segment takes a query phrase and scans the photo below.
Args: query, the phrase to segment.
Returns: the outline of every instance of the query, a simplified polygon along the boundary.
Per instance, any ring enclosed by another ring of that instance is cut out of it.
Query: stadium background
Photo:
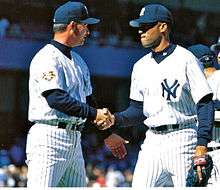
[[[113,112],[123,110],[128,104],[130,76],[133,65],[146,51],[140,46],[137,31],[128,25],[128,21],[137,17],[139,11],[143,4],[152,2],[162,3],[168,7],[172,12],[174,17],[175,25],[173,29],[173,41],[185,47],[197,43],[202,43],[209,46],[217,42],[220,29],[219,17],[220,5],[218,0],[159,0],[155,1],[151,0],[88,0],[82,2],[88,6],[91,15],[100,17],[102,21],[99,25],[91,27],[91,35],[84,47],[75,48],[87,62],[92,75],[92,82],[94,89],[94,93],[99,107],[108,107]],[[28,97],[28,70],[29,64],[33,56],[43,45],[49,41],[52,36],[51,30],[53,13],[56,7],[67,1],[61,0],[0,0],[0,19],[7,19],[9,23],[5,36],[0,38],[0,186],[25,186],[26,182],[25,151],[25,147],[26,135],[31,124],[27,119]],[[89,186],[130,186],[131,178],[139,148],[146,129],[141,126],[137,126],[121,132],[129,135],[128,155],[125,160],[119,161],[113,157],[100,140],[95,131],[88,128],[85,132],[82,140],[84,155],[86,161]]]

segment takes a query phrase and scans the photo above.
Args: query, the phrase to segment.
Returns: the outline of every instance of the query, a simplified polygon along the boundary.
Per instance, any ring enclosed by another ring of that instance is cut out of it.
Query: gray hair
[[[54,24],[53,27],[53,32],[61,32],[65,31],[68,24]]]

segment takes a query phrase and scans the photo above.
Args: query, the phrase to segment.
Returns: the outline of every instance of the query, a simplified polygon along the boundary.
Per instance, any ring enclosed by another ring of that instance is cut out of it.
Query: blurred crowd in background
[[[110,151],[106,148],[100,140],[96,132],[92,130],[86,130],[82,137],[82,143],[84,155],[86,163],[86,169],[88,180],[88,186],[93,187],[128,187],[131,185],[132,175],[136,161],[137,155],[146,130],[143,126],[138,126],[121,133],[130,133],[129,143],[127,146],[128,154],[126,158],[122,160],[115,159]],[[59,0],[54,1],[50,0],[45,1],[7,0],[0,0],[0,41],[14,38],[47,41],[52,37],[51,27],[52,23],[52,17],[54,9],[65,1]],[[137,30],[131,28],[128,24],[129,20],[137,17],[144,1],[139,1],[140,3],[134,1],[124,0],[89,0],[85,1],[80,1],[87,5],[90,11],[91,15],[99,16],[103,22],[91,28],[91,35],[88,40],[88,44],[94,44],[102,46],[127,47],[137,47],[138,39]],[[180,5],[176,7],[169,7],[173,14],[175,22],[175,26],[172,37],[175,42],[186,47],[197,43],[201,43],[210,46],[216,42],[220,31],[219,18],[219,13],[198,11],[181,7],[182,1],[178,1]],[[23,128],[26,128],[21,136],[13,135],[13,141],[10,145],[4,144],[0,144],[0,187],[25,187],[27,179],[27,168],[25,164],[25,154],[26,134],[28,130],[25,125],[31,125],[25,122]],[[2,131],[4,129],[0,126]]]
[[[163,3],[167,2],[167,5],[172,11],[175,23],[175,28],[173,28],[173,38],[181,45],[188,46],[196,43],[200,43],[210,45],[215,42],[218,35],[219,27],[219,13],[213,9],[213,2],[219,2],[212,0],[207,3],[203,3],[198,0],[191,2],[192,6],[197,3],[197,7],[201,6],[200,10],[195,10],[186,7],[187,1],[185,0],[165,1],[141,0],[137,1],[133,0],[81,0],[81,2],[85,3],[90,10],[90,14],[100,18],[102,22],[98,25],[92,26],[91,39],[95,39],[95,43],[102,45],[127,46],[131,46],[139,40],[137,36],[137,30],[130,27],[129,25],[129,21],[137,17],[142,6],[147,3],[154,2],[159,2]],[[18,1],[14,0],[0,0],[0,18],[2,19],[0,22],[1,28],[7,29],[7,37],[31,38],[41,40],[49,40],[52,34],[51,29],[53,12],[57,6],[66,1],[64,0],[48,1],[38,0],[40,1],[32,0],[29,1],[23,0]]]

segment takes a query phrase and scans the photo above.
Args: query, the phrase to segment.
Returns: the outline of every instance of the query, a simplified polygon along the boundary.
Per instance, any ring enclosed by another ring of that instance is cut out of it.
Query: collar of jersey
[[[71,53],[70,53],[72,49],[72,48],[58,42],[54,40],[51,40],[50,44],[51,44],[61,51],[64,55],[70,59],[71,59]]]
[[[152,50],[152,56],[158,64],[161,62],[172,53],[173,53],[174,49],[175,51],[176,45],[171,43],[169,46],[162,51],[158,52],[153,52]]]

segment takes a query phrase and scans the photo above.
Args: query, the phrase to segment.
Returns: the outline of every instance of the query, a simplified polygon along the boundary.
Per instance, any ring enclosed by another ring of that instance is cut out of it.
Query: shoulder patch
[[[54,72],[55,71],[51,71],[43,73],[42,79],[49,81],[50,81],[56,76]]]

